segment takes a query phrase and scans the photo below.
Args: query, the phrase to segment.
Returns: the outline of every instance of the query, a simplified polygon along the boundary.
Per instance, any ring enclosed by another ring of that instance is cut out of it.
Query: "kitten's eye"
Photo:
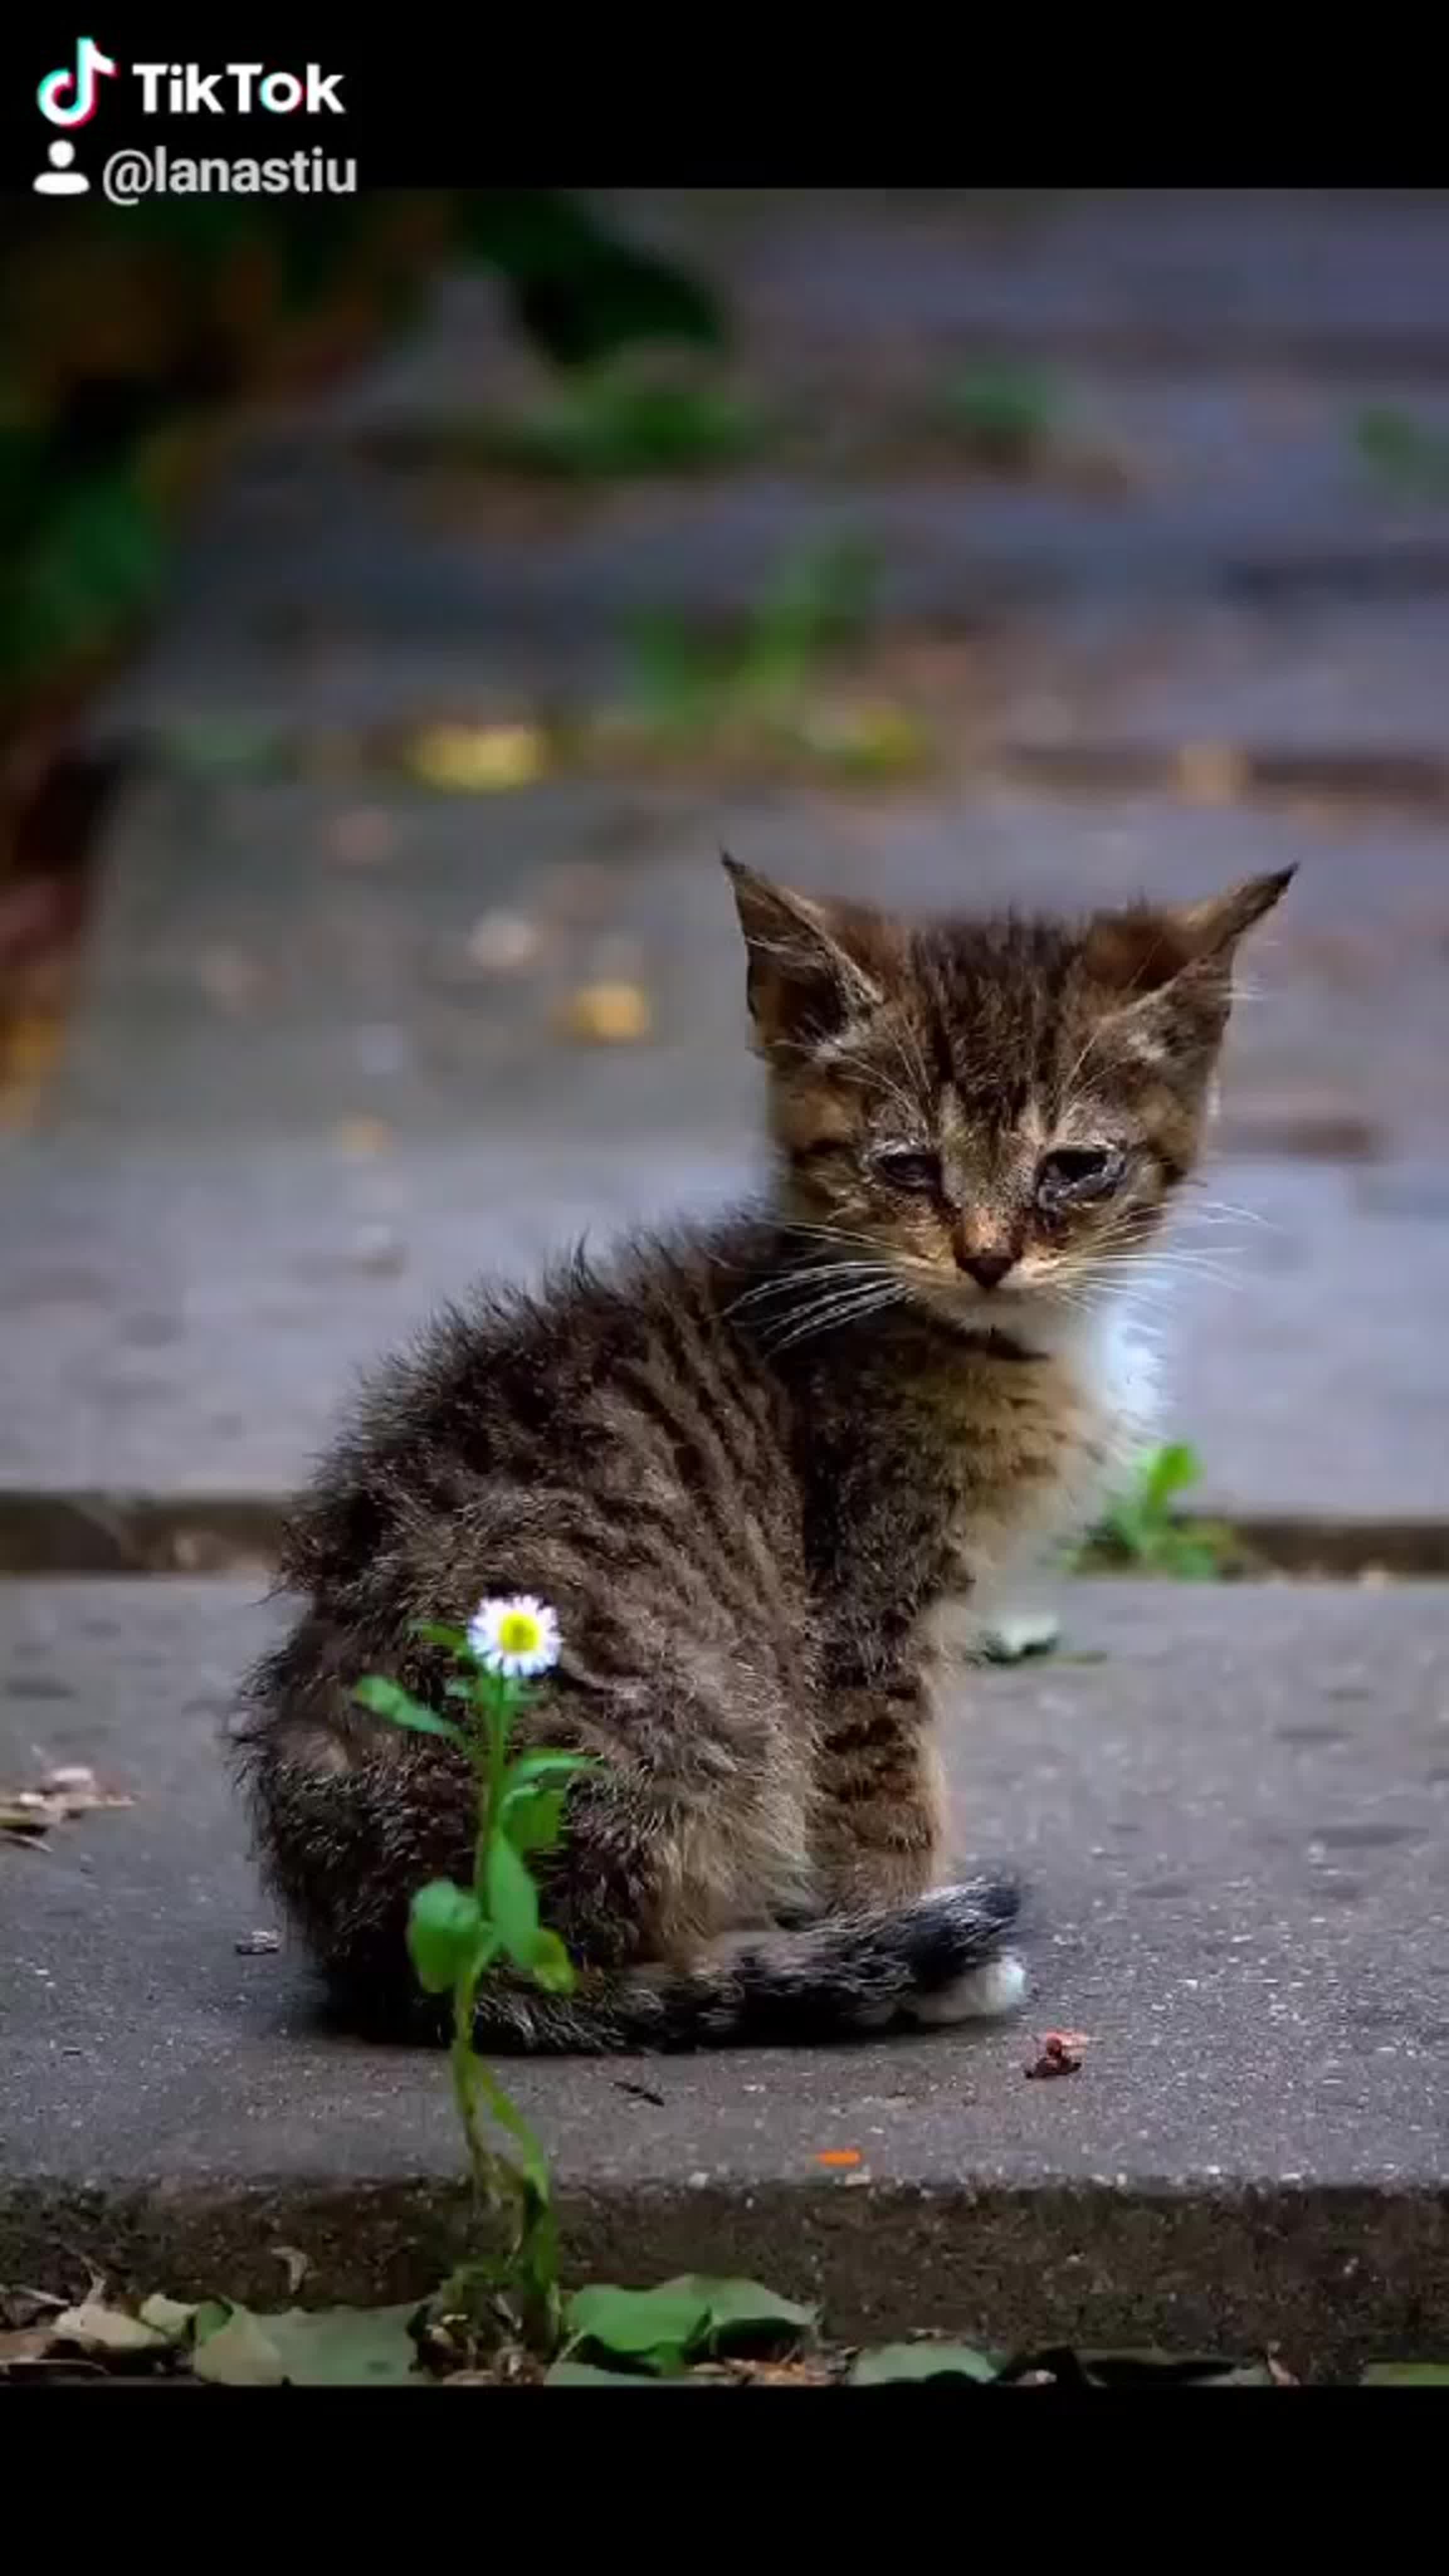
[[[1048,1207],[1065,1203],[1080,1204],[1106,1195],[1115,1188],[1125,1168],[1126,1157],[1118,1148],[1104,1147],[1061,1148],[1044,1157],[1037,1174],[1036,1194],[1039,1202]]]
[[[902,1147],[885,1147],[872,1156],[873,1168],[892,1188],[911,1193],[934,1193],[939,1189],[941,1176],[938,1158],[931,1152]]]

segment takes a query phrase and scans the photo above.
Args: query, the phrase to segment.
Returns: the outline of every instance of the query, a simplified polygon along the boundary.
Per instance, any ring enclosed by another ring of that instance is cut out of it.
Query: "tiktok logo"
[[[72,128],[86,124],[96,113],[98,77],[117,75],[119,66],[104,55],[92,39],[84,37],[77,41],[75,67],[58,69],[45,76],[39,84],[36,100],[43,115],[56,126]]]

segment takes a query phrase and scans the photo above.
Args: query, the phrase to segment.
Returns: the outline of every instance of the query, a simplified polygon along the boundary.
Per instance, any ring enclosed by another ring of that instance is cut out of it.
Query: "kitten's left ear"
[[[1236,949],[1246,931],[1276,905],[1297,871],[1294,867],[1243,881],[1220,895],[1187,905],[1161,906],[1144,903],[1119,911],[1100,914],[1089,925],[1083,956],[1090,975],[1125,1001],[1160,992],[1184,973],[1199,968],[1204,982],[1226,981]]]
[[[1278,903],[1297,871],[1296,863],[1281,870],[1245,880],[1222,895],[1176,909],[1171,916],[1194,962],[1211,958],[1228,960],[1244,934]]]
[[[1145,905],[1098,917],[1089,928],[1083,952],[1088,973],[1104,992],[1106,1013],[1146,1057],[1189,1056],[1217,1047],[1231,1008],[1233,963],[1240,940],[1280,899],[1297,870],[1292,867],[1244,881],[1219,896],[1188,905],[1161,907]]]

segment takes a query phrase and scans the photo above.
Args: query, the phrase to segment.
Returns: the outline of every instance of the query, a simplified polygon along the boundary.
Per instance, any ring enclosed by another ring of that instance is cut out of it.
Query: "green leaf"
[[[138,2313],[143,2324],[174,2340],[183,2340],[192,2331],[194,2323],[200,2312],[196,2305],[177,2302],[162,2294],[152,2294],[141,2304]]]
[[[1367,2386],[1390,2386],[1429,2385],[1449,2387],[1449,2362],[1423,2362],[1419,2363],[1385,2363],[1368,2366],[1362,2376],[1361,2384]]]
[[[531,1968],[539,1935],[538,1896],[531,1876],[515,1848],[500,1833],[491,1840],[485,1867],[490,1915],[511,1958],[523,1969]]]
[[[1202,1473],[1201,1462],[1195,1450],[1186,1443],[1166,1444],[1158,1450],[1145,1471],[1141,1492],[1142,1505],[1149,1514],[1160,1513],[1175,1494],[1186,1490],[1199,1481]]]
[[[567,2303],[564,2322],[572,2343],[620,2355],[655,2373],[672,2374],[682,2369],[687,2352],[696,2347],[708,2328],[710,2310],[707,2298],[663,2288],[639,2292],[610,2285],[594,2285],[577,2292]]]
[[[477,1898],[449,1881],[437,1880],[418,1891],[412,1901],[408,1931],[408,1947],[421,1984],[428,1993],[448,1992],[471,1964],[483,1925]]]
[[[987,2355],[972,2347],[947,2343],[894,2343],[860,2353],[849,2374],[849,2384],[863,2386],[954,2379],[988,2384],[997,2377],[997,2366]]]
[[[553,1849],[559,1839],[566,1790],[525,1790],[504,1799],[502,1822],[508,1839],[520,1854]]]
[[[465,1631],[433,1622],[414,1623],[413,1633],[422,1639],[455,1652],[467,1651],[468,1642]]]
[[[223,2385],[260,2386],[284,2384],[285,2374],[281,2355],[262,2322],[243,2307],[230,2306],[225,2322],[197,2340],[192,2360],[194,2375],[206,2381]]]
[[[541,1929],[537,1938],[530,1968],[536,1983],[547,1992],[565,1994],[572,1992],[577,1984],[573,1964],[559,1935],[549,1929]]]
[[[342,2308],[312,2312],[298,2309],[262,2316],[233,2305],[224,2324],[200,2341],[192,2365],[200,2378],[231,2385],[369,2385],[400,2382],[418,2375],[418,2353],[408,2328],[417,2311],[416,2303],[373,2310]]]
[[[459,1727],[417,1701],[402,1687],[382,1676],[369,1676],[355,1687],[353,1697],[361,1705],[399,1726],[459,1743],[463,1740]]]
[[[794,2302],[751,2280],[685,2274],[664,2282],[656,2295],[703,2299],[708,2311],[703,2348],[712,2354],[794,2346],[816,2324],[817,2308]]]
[[[817,2309],[788,2300],[752,2281],[685,2274],[644,2292],[597,2285],[578,2292],[567,2307],[565,2325],[574,2345],[611,2352],[657,2374],[677,2373],[692,2359],[724,2353],[795,2348],[816,2322]]]
[[[510,1766],[505,1778],[505,1791],[510,1794],[515,1790],[552,1778],[564,1778],[599,1768],[596,1758],[570,1752],[543,1750],[522,1755]]]

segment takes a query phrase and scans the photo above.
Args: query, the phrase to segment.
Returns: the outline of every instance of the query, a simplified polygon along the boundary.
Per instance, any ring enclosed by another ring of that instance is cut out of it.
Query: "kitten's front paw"
[[[1059,1642],[1061,1631],[1060,1621],[1053,1612],[1038,1607],[1005,1612],[983,1630],[980,1649],[989,1661],[1012,1662],[1034,1655],[1050,1652]]]
[[[911,2021],[930,2026],[949,2025],[966,2021],[1009,2017],[1021,2007],[1027,1995],[1027,1967],[1018,1954],[1009,1951],[965,1972],[938,1991],[913,1998],[908,2008]]]

